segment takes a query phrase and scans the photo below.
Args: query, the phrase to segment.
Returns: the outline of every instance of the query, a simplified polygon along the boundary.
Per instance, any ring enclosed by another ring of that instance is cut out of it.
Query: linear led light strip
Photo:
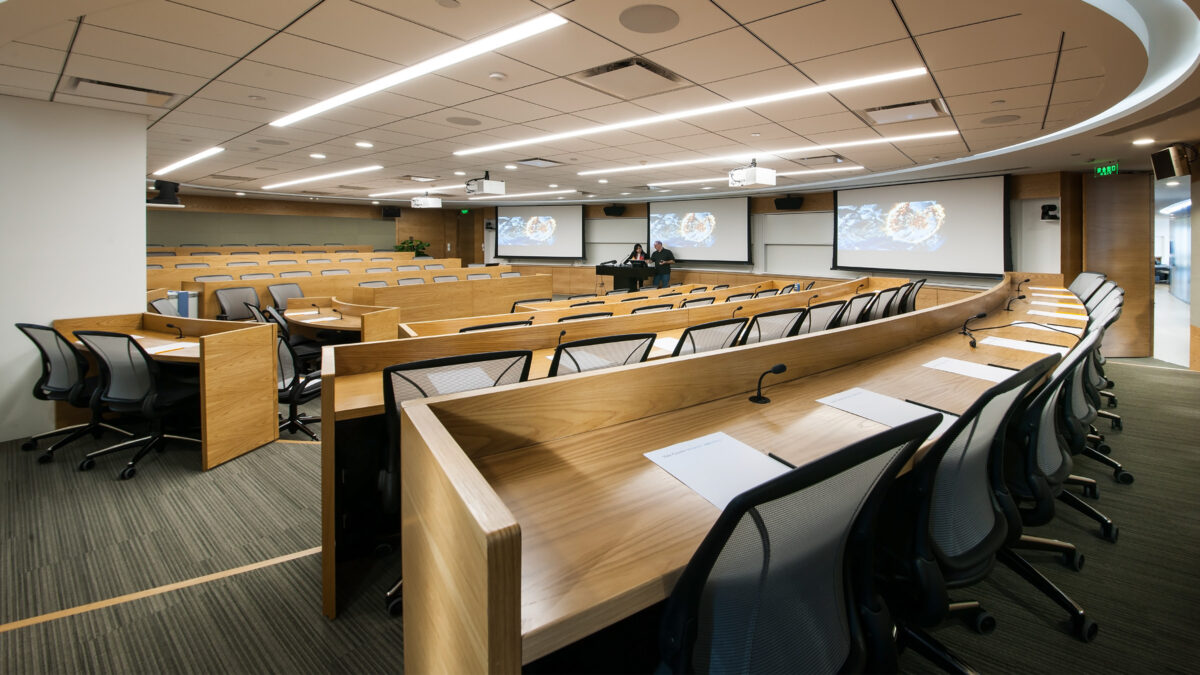
[[[164,175],[177,169],[216,154],[224,151],[223,147],[212,147],[167,166],[154,172],[153,175],[158,176]]]
[[[824,85],[809,87],[703,107],[684,110],[600,126],[579,129],[520,140],[457,151],[454,155],[468,155],[505,149],[509,148],[625,129],[730,110],[749,107],[824,93],[920,76],[927,72],[925,68],[920,67]]]
[[[957,130],[870,139],[861,141],[854,141],[763,151],[750,151],[734,155],[716,156],[662,163],[627,166],[578,172],[577,175],[584,176],[654,169],[707,163],[733,161],[748,161],[753,158],[767,156],[781,156],[787,154],[808,153],[830,149],[838,149],[868,145],[894,143],[957,135]]]
[[[476,197],[469,197],[470,201],[479,200],[502,199],[510,198],[527,197],[549,195],[572,193],[579,192],[575,189],[560,190],[535,192],[526,193],[497,195],[491,195]]]
[[[541,33],[552,28],[565,24],[566,20],[552,13],[548,13],[510,28],[472,42],[450,51],[360,86],[271,122],[270,126],[283,127],[402,83]]]
[[[420,194],[424,193],[451,190],[464,189],[467,185],[461,184],[438,186],[429,186],[417,189],[409,189],[369,194],[368,197],[383,197],[408,194]]]
[[[791,176],[811,174],[819,174],[863,170],[865,167],[857,166],[849,166],[826,169],[806,170],[802,170],[786,172],[777,172],[775,176]],[[673,181],[655,182],[646,183],[648,187],[653,187],[728,181],[728,175],[716,177]]]
[[[304,183],[350,175],[382,169],[383,165],[374,165],[365,167],[325,174],[269,185],[265,185],[260,189],[269,190]]]

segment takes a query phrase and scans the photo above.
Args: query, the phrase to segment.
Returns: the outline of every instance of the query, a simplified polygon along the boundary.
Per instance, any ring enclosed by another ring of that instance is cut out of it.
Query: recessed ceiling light
[[[1156,140],[1152,138],[1141,138],[1133,141],[1132,140],[1132,144],[1139,146],[1153,144]]]
[[[366,141],[359,141],[355,143],[355,147],[364,148],[372,148],[374,147],[373,143]]]
[[[575,192],[575,190],[569,189],[564,190],[523,193],[499,195],[490,195],[467,198],[470,200],[477,200],[500,199],[524,197],[549,195],[569,193]]]
[[[604,184],[608,183],[608,180],[606,179],[600,179],[599,178],[598,183]]]
[[[607,132],[754,106],[851,88],[893,81],[927,74],[927,70],[921,67],[823,85],[792,90],[756,97],[647,117],[634,119],[612,124],[583,128],[564,132],[457,151],[454,155],[468,155],[557,140]]]
[[[485,37],[370,82],[271,122],[271,126],[282,127],[413,79],[538,34],[568,22],[554,13],[547,13],[513,27]]]
[[[558,184],[548,184],[548,187],[551,188],[557,188],[558,186]]]
[[[369,197],[383,197],[395,195],[410,194],[423,194],[423,193],[462,189],[466,187],[465,184],[453,184],[455,185],[435,186],[429,186],[419,189],[407,189],[377,193],[368,194]]]
[[[462,171],[456,171],[455,170],[454,175],[459,176],[465,176],[466,174],[466,172]]]
[[[620,195],[625,196],[629,195],[631,193],[627,192],[621,192]]]
[[[242,192],[236,192],[235,195],[241,197],[241,196],[245,196],[246,193]]]
[[[315,159],[325,159],[327,155],[320,153],[311,153],[308,157]]]
[[[752,137],[756,137],[756,138],[761,136],[761,133],[757,132],[754,132],[749,135]]]
[[[774,150],[750,151],[741,154],[718,156],[653,164],[642,164],[578,172],[580,176],[623,172],[707,163],[748,161],[768,155],[778,156],[811,152],[839,148],[855,147],[867,145],[904,142],[939,137],[958,135],[958,130],[946,131],[871,139],[860,141],[853,141]]]
[[[411,176],[411,180],[415,182],[431,182],[437,179],[434,178],[419,176]]]
[[[1165,185],[1171,187],[1176,187],[1180,185],[1180,181],[1169,181],[1165,183]]]
[[[713,189],[713,186],[705,186],[700,189],[704,190],[709,190]]]
[[[263,186],[263,189],[271,189],[309,182],[372,171],[382,169],[382,165],[374,165],[365,167],[319,175],[306,178],[289,181],[281,183]]]
[[[515,170],[519,167],[513,164],[507,164],[503,167],[508,170]]]
[[[500,81],[507,79],[507,74],[498,71],[489,73],[488,77],[493,80]]]
[[[197,161],[222,152],[225,148],[217,147],[212,147],[174,163],[154,172],[153,175],[160,176]]]

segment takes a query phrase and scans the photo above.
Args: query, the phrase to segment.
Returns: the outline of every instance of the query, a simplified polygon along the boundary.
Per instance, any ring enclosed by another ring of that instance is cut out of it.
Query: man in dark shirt
[[[655,267],[654,283],[657,288],[664,288],[668,286],[670,282],[671,265],[675,262],[673,253],[669,249],[665,249],[661,241],[655,241],[653,245],[654,251],[650,256],[651,261],[654,263]]]

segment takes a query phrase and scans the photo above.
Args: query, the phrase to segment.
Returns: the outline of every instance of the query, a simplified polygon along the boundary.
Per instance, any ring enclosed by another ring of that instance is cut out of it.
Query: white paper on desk
[[[1045,354],[1055,354],[1064,355],[1069,351],[1068,347],[1012,339],[992,336],[980,340],[980,344],[1033,352]]]
[[[1015,371],[999,367],[946,357],[941,357],[922,365],[925,367],[993,382],[1000,382],[1015,374]]]
[[[1076,296],[1069,294],[1038,293],[1032,293],[1031,295],[1034,297],[1046,297],[1062,299],[1073,300],[1077,300]]]
[[[1069,289],[1053,287],[1048,287],[1030,286],[1029,288],[1032,290],[1046,291],[1050,291],[1067,292]]]
[[[722,511],[734,497],[749,489],[790,470],[786,465],[722,432],[718,432],[643,454],[646,457]]]
[[[338,320],[342,317],[330,316],[324,316],[306,320],[308,324],[309,323],[313,323],[326,322],[331,321]]]
[[[194,343],[186,342],[176,342],[169,342],[144,348],[147,353],[152,354],[156,354],[179,349],[189,346]]]
[[[653,349],[661,349],[668,353],[672,353],[678,342],[678,338],[664,337],[657,337],[653,345]]]
[[[442,372],[433,372],[428,375],[429,380],[439,394],[447,394],[494,386],[495,381],[479,366],[469,368]]]
[[[1082,335],[1084,328],[1052,324],[1043,324],[1019,321],[1012,324],[1015,326],[1051,332],[1066,332],[1078,336]]]
[[[1033,301],[1029,304],[1033,305],[1048,306],[1069,308],[1080,309],[1084,309],[1084,306],[1078,303],[1067,303],[1043,301]]]
[[[1087,316],[1082,314],[1076,314],[1055,312],[1051,312],[1040,310],[1028,310],[1027,314],[1032,315],[1071,319],[1085,321],[1087,320]]]
[[[309,310],[305,311],[288,311],[286,315],[292,317],[297,316],[301,316],[319,314],[319,310]]]
[[[892,427],[898,426],[907,422],[924,417],[939,411],[902,400],[855,387],[817,400],[818,402],[861,417]],[[943,412],[943,422],[931,433],[931,438],[939,437],[959,416]]]

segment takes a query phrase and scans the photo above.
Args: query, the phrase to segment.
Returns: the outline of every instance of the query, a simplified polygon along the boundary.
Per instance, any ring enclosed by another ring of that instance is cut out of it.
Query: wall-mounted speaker
[[[1188,145],[1176,144],[1158,152],[1152,153],[1151,158],[1156,181],[1179,176],[1190,175],[1190,166]]]
[[[1060,220],[1059,215],[1055,212],[1058,210],[1058,206],[1053,204],[1045,204],[1041,206],[1041,221],[1055,221]]]
[[[381,206],[382,219],[389,219],[400,218],[402,214],[402,207],[390,205]]]
[[[603,208],[603,211],[606,216],[615,217],[623,215],[626,209],[625,205],[615,204]]]
[[[802,196],[776,198],[774,201],[775,208],[778,210],[796,210],[802,208],[803,202],[804,201]]]
[[[153,198],[147,199],[147,203],[156,204],[161,204],[176,205],[180,204],[177,192],[179,188],[179,183],[161,180],[155,180],[154,187],[159,193]]]

